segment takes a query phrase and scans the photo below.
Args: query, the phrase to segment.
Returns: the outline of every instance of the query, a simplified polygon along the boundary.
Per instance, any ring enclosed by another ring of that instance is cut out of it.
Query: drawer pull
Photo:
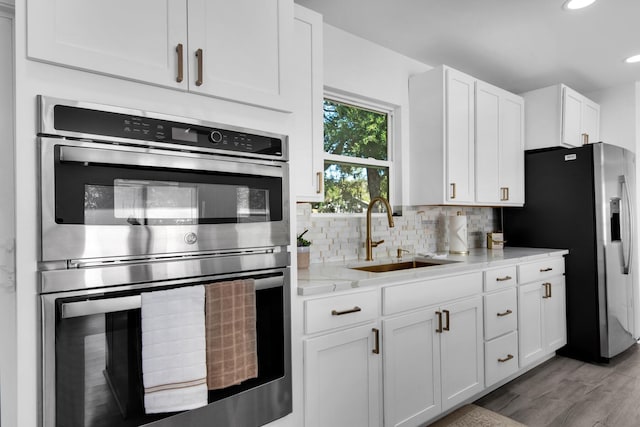
[[[500,317],[506,316],[511,314],[513,313],[512,310],[508,309],[505,312],[501,313],[497,313],[497,316]]]
[[[435,313],[438,319],[438,325],[435,331],[437,332],[435,333],[441,333],[443,332],[442,321],[442,314],[440,311],[436,311]]]
[[[503,363],[508,361],[514,358],[515,357],[511,354],[508,354],[506,358],[497,358],[498,362]]]
[[[347,314],[354,313],[362,311],[361,307],[355,306],[351,309],[343,310],[342,311],[332,310],[331,313],[334,316],[338,316]]]
[[[553,270],[553,268],[549,267],[545,268],[542,268],[538,271],[543,272],[548,272]]]
[[[445,318],[446,326],[442,328],[444,332],[445,331],[450,331],[450,314],[449,310],[443,310],[444,315],[445,313]]]
[[[512,279],[512,277],[508,275],[507,276],[501,277],[496,278],[496,281],[507,281]]]
[[[373,354],[378,354],[380,353],[379,342],[379,329],[375,328],[372,328],[372,332],[374,333],[374,348],[372,351]]]

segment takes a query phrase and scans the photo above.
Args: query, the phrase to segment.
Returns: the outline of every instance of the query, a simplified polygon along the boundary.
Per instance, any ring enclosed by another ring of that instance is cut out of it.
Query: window
[[[389,180],[391,167],[389,142],[391,115],[390,111],[351,104],[333,99],[324,98],[324,179],[325,197],[324,202],[315,204],[311,207],[315,213],[365,213],[371,199],[378,196],[389,199]],[[382,208],[376,205],[376,211]]]

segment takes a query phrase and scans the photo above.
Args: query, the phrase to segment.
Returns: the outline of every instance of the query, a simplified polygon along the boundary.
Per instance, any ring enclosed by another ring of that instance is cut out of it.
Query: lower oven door
[[[147,425],[159,426],[185,426],[210,425],[212,421],[221,426],[260,426],[291,412],[289,270],[285,268],[223,277],[201,277],[196,280],[179,280],[92,290],[46,294],[41,295],[44,321],[43,334],[43,357],[44,427],[83,426],[90,427],[102,426],[117,427]],[[257,356],[257,376],[235,385],[208,391],[208,405],[187,411],[147,414],[145,408],[144,367],[142,361],[143,347],[142,340],[141,303],[143,293],[200,285],[216,285],[238,279],[252,279],[255,286],[255,329]]]

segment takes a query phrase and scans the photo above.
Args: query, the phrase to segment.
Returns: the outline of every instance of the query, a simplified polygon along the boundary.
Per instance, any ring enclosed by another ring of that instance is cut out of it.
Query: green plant
[[[311,243],[310,241],[303,238],[304,234],[308,232],[310,230],[306,229],[301,233],[302,234],[297,235],[297,247],[307,247],[311,245]]]

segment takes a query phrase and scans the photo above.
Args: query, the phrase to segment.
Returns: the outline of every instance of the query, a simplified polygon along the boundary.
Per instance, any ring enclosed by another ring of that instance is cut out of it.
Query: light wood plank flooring
[[[502,414],[531,427],[546,426],[597,427],[629,427],[640,426],[640,346],[636,345],[614,359],[607,365],[596,365],[558,356],[475,402],[478,405]]]

